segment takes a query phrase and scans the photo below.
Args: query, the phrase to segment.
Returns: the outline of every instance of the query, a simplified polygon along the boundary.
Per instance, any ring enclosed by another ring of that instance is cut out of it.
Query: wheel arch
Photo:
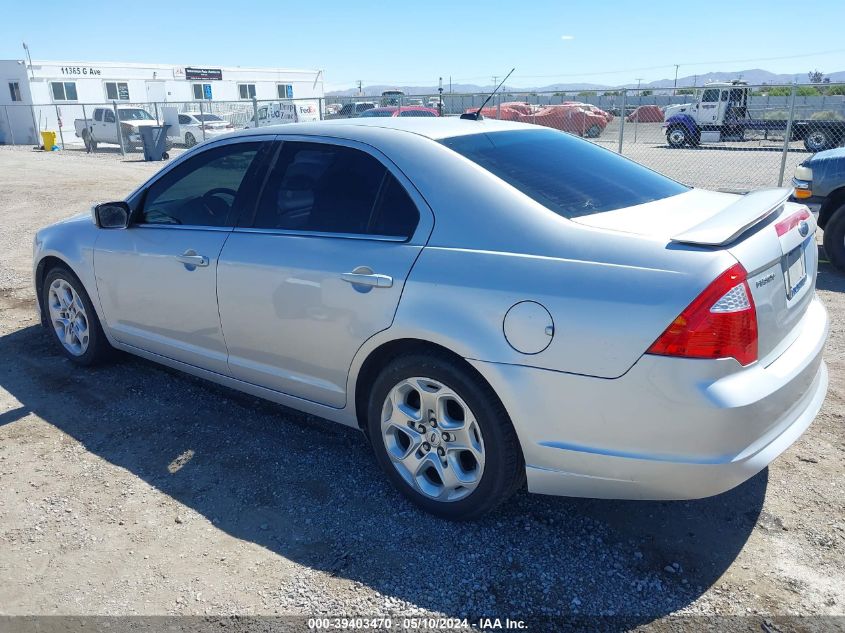
[[[820,228],[824,229],[831,219],[836,211],[843,205],[845,205],[845,185],[832,192],[826,197],[819,210],[818,225]]]
[[[43,287],[44,281],[49,271],[56,267],[63,267],[67,269],[79,279],[79,276],[70,263],[64,259],[54,254],[50,254],[41,258],[36,265],[34,277],[37,305],[42,324],[45,324],[45,317],[44,306],[42,300]]]
[[[361,364],[355,376],[353,393],[355,410],[355,417],[359,428],[366,433],[367,425],[366,417],[367,411],[367,399],[369,391],[379,372],[394,358],[398,356],[424,352],[433,353],[451,360],[485,385],[501,400],[490,383],[475,367],[459,354],[440,344],[418,338],[399,338],[383,342],[370,351]]]

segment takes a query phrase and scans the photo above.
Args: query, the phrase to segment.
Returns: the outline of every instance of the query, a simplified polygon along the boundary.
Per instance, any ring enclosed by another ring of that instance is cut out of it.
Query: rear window
[[[685,186],[601,147],[568,134],[548,129],[537,129],[478,134],[442,139],[442,144],[471,160],[546,207],[564,217],[571,218],[642,204],[680,194],[688,190]]]

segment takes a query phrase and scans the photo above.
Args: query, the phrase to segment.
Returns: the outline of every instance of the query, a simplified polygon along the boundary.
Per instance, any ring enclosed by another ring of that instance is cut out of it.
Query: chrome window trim
[[[340,233],[309,231],[303,231],[291,229],[269,229],[241,227],[235,228],[233,232],[300,237],[308,237],[338,239],[344,239],[399,243],[410,243],[409,239],[402,236],[387,236],[367,234],[349,233]]]
[[[153,223],[137,223],[126,227],[130,230],[134,228],[170,229],[183,230],[208,231],[221,232],[231,232],[233,227],[218,227],[202,225],[169,224],[163,223],[159,224]]]

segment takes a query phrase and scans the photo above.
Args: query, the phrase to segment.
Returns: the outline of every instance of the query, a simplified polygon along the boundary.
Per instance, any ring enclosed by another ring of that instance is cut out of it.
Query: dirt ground
[[[736,489],[714,498],[687,502],[626,502],[541,497],[521,492],[511,503],[479,523],[449,524],[418,512],[388,487],[360,433],[125,356],[100,369],[80,369],[62,358],[37,322],[30,283],[31,245],[35,229],[88,208],[92,202],[122,197],[160,166],[105,154],[90,156],[77,152],[47,154],[0,146],[0,605],[0,615],[327,614],[369,615],[431,613],[452,616],[531,617],[556,614],[627,615],[644,624],[675,615],[845,615],[845,277],[823,262],[817,290],[831,314],[831,332],[825,353],[832,381],[822,412],[802,438],[766,470]]]

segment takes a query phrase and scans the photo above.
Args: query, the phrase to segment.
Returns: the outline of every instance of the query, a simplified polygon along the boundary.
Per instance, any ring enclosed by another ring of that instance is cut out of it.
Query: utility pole
[[[493,76],[492,79],[493,85],[494,87],[498,85],[498,78],[497,76]]]
[[[673,87],[673,96],[676,96],[677,80],[678,76],[679,64],[675,64],[675,75]]]
[[[438,107],[439,111],[439,114],[442,118],[443,114],[443,101],[442,97],[443,93],[443,78],[439,76],[439,85],[438,89],[439,95],[439,103]]]
[[[362,80],[358,80],[357,82],[358,88],[358,96],[362,96]]]

